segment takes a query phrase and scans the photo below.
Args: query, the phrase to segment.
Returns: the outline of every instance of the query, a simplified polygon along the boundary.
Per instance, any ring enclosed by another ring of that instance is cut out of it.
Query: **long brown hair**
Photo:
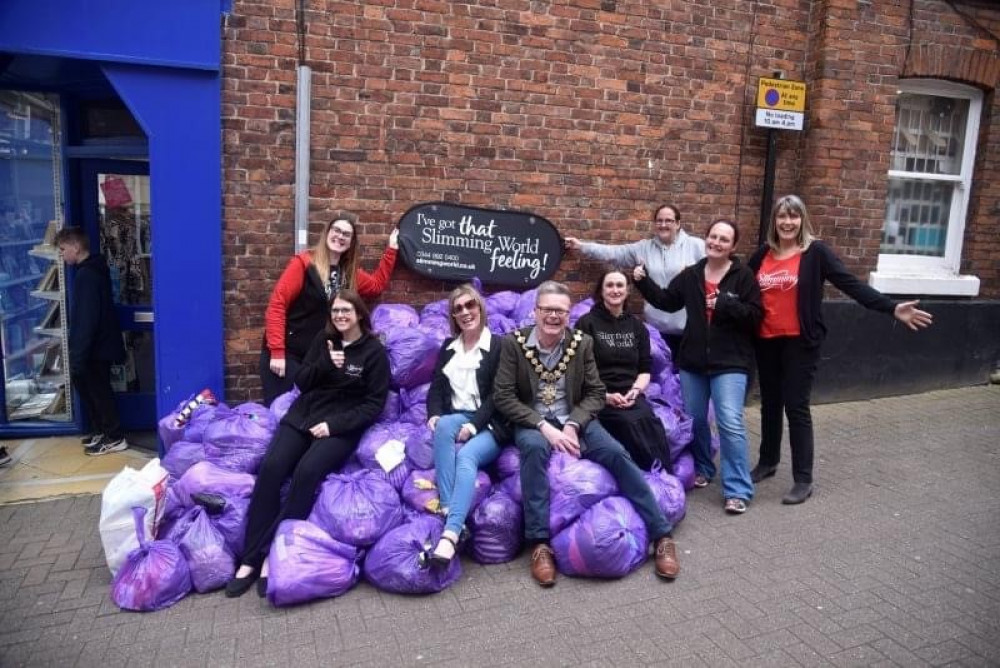
[[[358,216],[354,213],[342,210],[334,211],[330,221],[325,225],[323,232],[311,253],[312,261],[321,279],[322,284],[326,285],[329,280],[330,272],[330,257],[327,242],[330,230],[337,221],[344,221],[350,224],[352,231],[349,247],[341,256],[338,263],[341,278],[340,283],[341,287],[351,290],[355,289],[358,258],[357,248],[358,244]]]

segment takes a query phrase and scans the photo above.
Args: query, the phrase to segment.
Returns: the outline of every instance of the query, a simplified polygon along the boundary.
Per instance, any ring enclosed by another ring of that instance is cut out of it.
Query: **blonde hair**
[[[318,241],[311,251],[312,263],[315,267],[324,286],[329,281],[330,271],[330,256],[327,241],[330,230],[337,221],[344,221],[350,223],[352,230],[352,235],[348,249],[340,257],[337,265],[341,274],[340,288],[351,290],[355,289],[358,259],[357,255],[358,237],[358,216],[354,213],[342,210],[334,211],[330,221],[326,224]]]
[[[780,241],[777,234],[776,221],[778,214],[785,212],[797,214],[801,217],[801,225],[797,237],[797,245],[804,250],[816,239],[805,204],[797,195],[785,195],[777,200],[772,209],[770,221],[766,235],[766,242],[771,249],[776,251],[780,250]]]
[[[483,329],[487,327],[487,322],[488,316],[485,302],[482,296],[474,286],[468,283],[466,283],[457,287],[450,292],[448,298],[448,314],[451,333],[456,336],[460,334],[461,330],[457,323],[453,309],[457,300],[464,295],[471,296],[478,305],[481,319],[479,333],[481,334]]]

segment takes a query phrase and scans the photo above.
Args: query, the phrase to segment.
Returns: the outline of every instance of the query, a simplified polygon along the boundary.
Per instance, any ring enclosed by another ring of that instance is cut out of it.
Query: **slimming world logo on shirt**
[[[798,280],[798,276],[784,269],[769,273],[759,273],[757,277],[760,288],[762,292],[772,290],[787,291],[796,287]]]

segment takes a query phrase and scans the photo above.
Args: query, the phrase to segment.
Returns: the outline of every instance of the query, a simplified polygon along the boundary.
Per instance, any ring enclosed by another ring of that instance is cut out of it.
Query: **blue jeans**
[[[641,471],[621,444],[610,435],[597,419],[591,419],[580,435],[581,456],[602,466],[610,472],[617,482],[621,495],[630,501],[646,525],[648,536],[653,541],[670,534],[673,528],[661,511]],[[548,463],[551,455],[551,446],[538,429],[516,427],[514,440],[520,450],[521,464],[520,470],[525,524],[525,538],[530,544],[549,542],[549,484],[547,474]]]
[[[455,445],[457,436],[463,424],[470,422],[472,413],[455,413],[439,417],[433,435],[433,446],[437,483],[441,507],[449,509],[444,529],[460,535],[472,501],[478,471],[491,463],[499,456],[500,449],[491,431],[485,428],[471,438],[456,452]]]
[[[694,420],[694,439],[691,447],[697,473],[710,480],[714,477],[716,470],[711,454],[711,437],[707,419],[709,397],[713,401],[720,438],[721,479],[724,497],[751,500],[755,491],[750,476],[748,462],[748,443],[743,414],[747,380],[747,375],[741,372],[723,373],[710,376],[681,370],[679,375],[686,409]]]

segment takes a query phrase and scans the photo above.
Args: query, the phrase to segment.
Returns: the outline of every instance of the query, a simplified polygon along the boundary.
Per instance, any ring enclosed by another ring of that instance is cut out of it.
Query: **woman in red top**
[[[756,353],[761,399],[761,441],[759,462],[750,474],[755,483],[775,475],[780,458],[783,411],[788,419],[794,485],[781,501],[786,504],[801,504],[812,494],[813,440],[810,406],[810,394],[819,356],[820,345],[826,333],[821,310],[824,281],[828,281],[866,308],[892,314],[912,330],[926,327],[932,323],[932,315],[916,308],[918,300],[897,303],[853,276],[828,246],[814,238],[805,205],[798,196],[788,195],[778,200],[774,206],[765,244],[747,263],[755,271],[761,291],[764,315],[760,325]]]
[[[327,307],[330,297],[343,289],[355,290],[363,299],[374,299],[386,288],[395,265],[398,246],[398,230],[390,233],[388,245],[375,272],[370,274],[358,266],[357,215],[346,211],[336,211],[314,247],[295,256],[290,260],[272,292],[265,314],[265,338],[260,360],[260,373],[265,404],[269,405],[276,397],[290,389],[297,370],[312,341],[324,327],[328,318]]]

